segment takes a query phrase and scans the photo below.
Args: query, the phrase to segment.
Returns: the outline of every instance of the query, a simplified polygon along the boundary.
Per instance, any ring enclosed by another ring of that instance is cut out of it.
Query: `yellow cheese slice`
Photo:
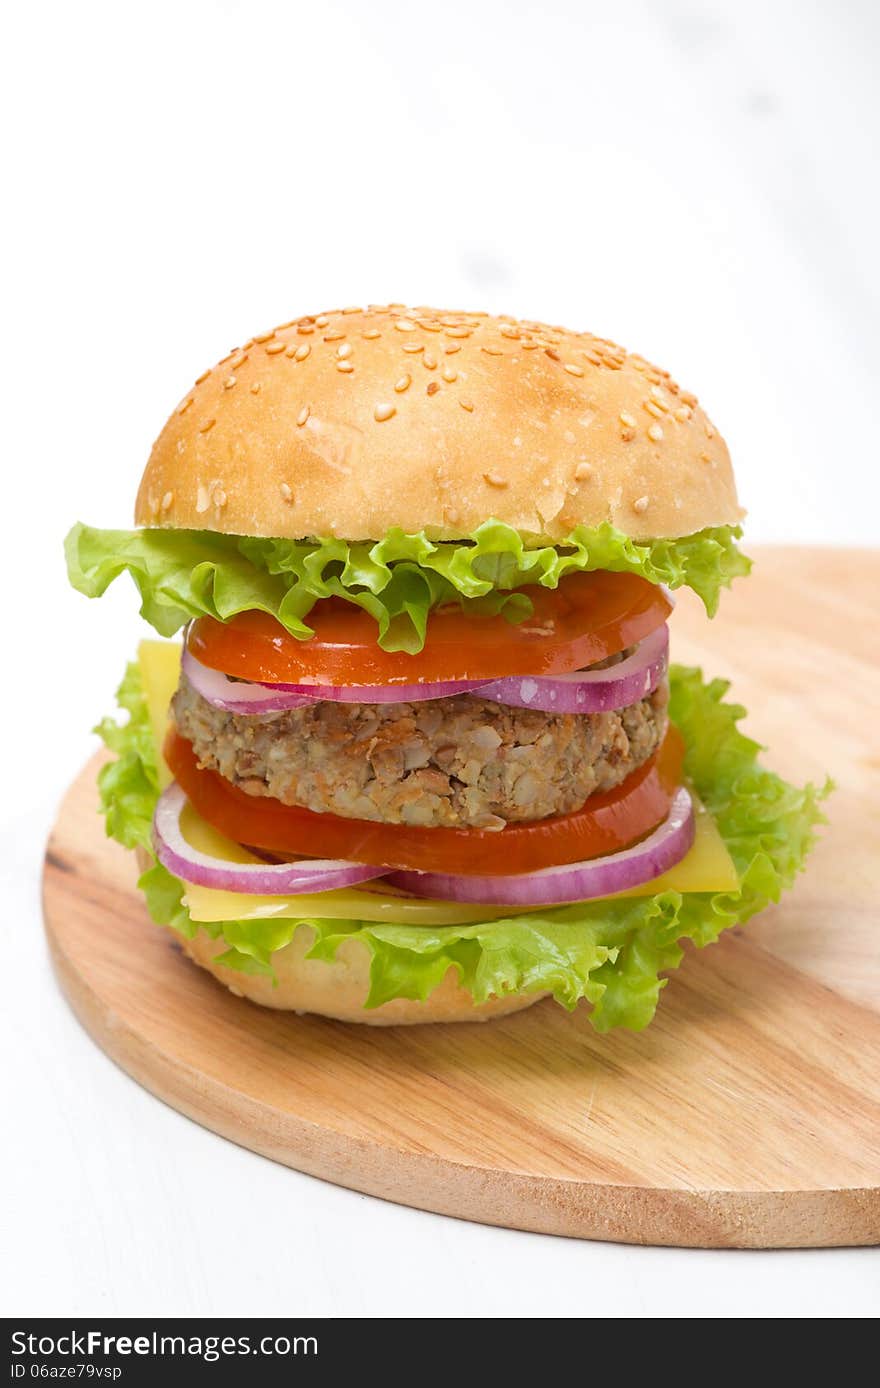
[[[422,900],[382,891],[377,878],[373,890],[352,888],[312,895],[258,896],[187,884],[184,899],[194,921],[209,921],[321,917],[327,919],[354,919],[416,925],[466,924],[535,912],[535,908],[476,906],[436,900]],[[737,890],[738,882],[735,868],[711,814],[694,797],[697,814],[695,843],[682,861],[657,879],[617,894],[621,897],[650,896],[667,889],[683,892],[716,892]],[[236,856],[218,850],[230,845],[200,820],[197,828],[184,817],[183,831],[193,846],[234,861],[255,861],[235,844]]]
[[[444,901],[420,900],[381,889],[377,878],[374,890],[351,888],[311,895],[257,896],[186,884],[184,901],[193,920],[206,922],[278,918],[302,918],[347,919],[415,925],[467,924],[531,912],[535,909],[474,906]],[[650,896],[667,889],[682,892],[711,892],[736,891],[738,884],[736,869],[714,819],[692,791],[696,813],[695,843],[682,861],[660,877],[618,895],[622,897]],[[172,642],[143,641],[139,649],[139,663],[159,760],[160,780],[163,787],[171,778],[160,752],[168,725],[168,707],[179,679],[180,645]],[[259,861],[241,846],[217,832],[188,804],[180,821],[185,838],[195,848],[231,863],[252,863]]]
[[[138,657],[142,686],[147,703],[156,751],[160,786],[164,788],[173,779],[162,754],[162,750],[169,720],[169,704],[180,680],[181,643],[166,641],[144,640],[139,644]]]

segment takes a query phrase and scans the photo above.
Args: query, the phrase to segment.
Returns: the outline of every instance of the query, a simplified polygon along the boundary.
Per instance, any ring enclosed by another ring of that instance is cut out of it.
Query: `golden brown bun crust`
[[[493,516],[527,535],[559,540],[577,526],[609,521],[634,538],[675,537],[741,519],[727,447],[691,394],[682,391],[667,373],[604,339],[534,322],[392,305],[306,316],[258,336],[200,377],[166,424],[152,451],[136,500],[137,524],[275,537],[336,536],[352,540],[381,538],[392,525],[440,539],[458,538]]]
[[[181,941],[187,954],[233,992],[255,1003],[272,1008],[320,1015],[338,1020],[375,1025],[485,1021],[523,1009],[538,1001],[541,994],[511,995],[475,1006],[469,993],[459,987],[452,969],[425,1002],[396,999],[374,1009],[364,1009],[369,983],[369,954],[362,942],[343,941],[333,962],[305,959],[304,954],[312,942],[313,930],[303,925],[291,942],[272,957],[277,986],[269,978],[245,975],[214,963],[214,958],[227,948],[225,940],[213,940],[202,931],[194,939]]]

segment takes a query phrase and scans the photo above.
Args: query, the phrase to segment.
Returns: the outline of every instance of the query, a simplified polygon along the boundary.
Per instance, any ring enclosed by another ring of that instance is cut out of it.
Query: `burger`
[[[108,833],[141,859],[140,885],[153,920],[176,933],[189,956],[235,993],[268,1007],[374,1024],[488,1020],[550,996],[570,1010],[584,999],[596,1029],[645,1026],[686,939],[702,947],[778,898],[800,869],[814,833],[822,790],[792,787],[758,763],[759,746],[736,730],[744,709],[725,700],[726,684],[668,661],[673,589],[691,587],[714,616],[721,590],[751,566],[738,547],[741,515],[726,445],[695,399],[662,370],[604,338],[531,321],[389,304],[299,317],[251,339],[196,378],[156,440],[138,491],[133,531],[73,527],[66,544],[72,585],[93,598],[125,571],[139,590],[142,614],[163,640],[143,642],[118,691],[127,722],[103,721],[98,730],[113,755],[98,778]]]

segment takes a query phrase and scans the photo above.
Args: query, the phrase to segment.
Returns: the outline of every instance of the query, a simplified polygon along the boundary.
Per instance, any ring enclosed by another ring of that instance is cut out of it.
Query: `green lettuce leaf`
[[[193,923],[182,903],[182,884],[157,863],[139,879],[153,919],[191,938],[201,929],[228,946],[220,961],[230,969],[272,976],[272,956],[306,925],[313,933],[309,957],[331,960],[343,939],[359,939],[371,954],[369,1008],[398,997],[425,1000],[452,967],[477,1002],[510,993],[549,992],[569,1010],[583,997],[592,1005],[591,1020],[600,1032],[618,1026],[639,1030],[652,1019],[665,980],[661,975],[679,964],[684,939],[707,946],[726,928],[745,921],[779,897],[802,867],[822,815],[818,805],[831,786],[797,788],[758,764],[759,746],[736,729],[744,709],[724,700],[726,681],[705,682],[699,670],[672,665],[670,713],[686,740],[686,772],[718,824],[738,871],[738,892],[681,894],[669,891],[650,897],[582,903],[469,926],[417,927],[322,919]],[[136,666],[129,666],[118,697],[130,718],[122,727],[107,719],[98,729],[117,759],[101,769],[101,797],[109,834],[127,846],[149,846],[151,817],[157,794],[155,751]]]
[[[106,717],[93,729],[115,755],[115,759],[104,764],[99,771],[98,780],[100,804],[105,817],[107,834],[128,848],[142,847],[152,852],[151,823],[159,791],[155,746],[146,700],[143,693],[138,662],[130,662],[116,694],[118,706],[129,714],[128,722],[120,724]]]
[[[163,636],[171,636],[190,619],[204,614],[224,621],[247,609],[270,612],[295,638],[306,639],[314,633],[304,620],[316,602],[335,595],[366,610],[376,620],[379,644],[386,650],[416,653],[423,648],[429,611],[442,603],[456,601],[474,615],[503,615],[512,622],[521,621],[533,611],[527,595],[513,591],[529,583],[555,588],[566,574],[603,569],[636,574],[671,588],[690,586],[701,598],[710,616],[716,611],[721,588],[750,570],[750,562],[738,549],[739,527],[714,527],[683,538],[637,542],[607,523],[592,529],[580,527],[556,545],[530,543],[508,525],[490,519],[461,542],[432,542],[424,532],[412,535],[395,528],[378,542],[325,539],[297,541],[230,536],[208,531],[149,529],[130,531],[100,530],[76,524],[65,543],[69,578],[74,588],[90,597],[100,596],[123,571],[131,574],[141,596],[141,614]]]

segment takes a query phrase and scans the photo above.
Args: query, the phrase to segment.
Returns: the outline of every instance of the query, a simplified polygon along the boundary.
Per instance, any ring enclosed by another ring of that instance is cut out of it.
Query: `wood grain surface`
[[[68,792],[47,851],[44,885],[47,931],[60,983],[83,1025],[114,1060],[161,1099],[222,1136],[290,1166],[355,1189],[425,1209],[521,1229],[638,1243],[718,1247],[819,1246],[880,1243],[880,762],[877,645],[880,554],[847,550],[776,549],[759,552],[754,574],[723,598],[721,616],[710,624],[686,594],[673,617],[673,657],[734,679],[734,695],[750,708],[746,729],[773,749],[767,761],[788,777],[817,779],[830,770],[838,783],[827,826],[805,874],[783,903],[703,952],[690,949],[665,991],[655,1023],[643,1034],[594,1035],[583,1010],[571,1017],[550,1001],[489,1024],[371,1029],[265,1011],[230,994],[185,959],[170,934],[151,925],[135,886],[135,859],[105,837],[96,809],[95,757]]]

